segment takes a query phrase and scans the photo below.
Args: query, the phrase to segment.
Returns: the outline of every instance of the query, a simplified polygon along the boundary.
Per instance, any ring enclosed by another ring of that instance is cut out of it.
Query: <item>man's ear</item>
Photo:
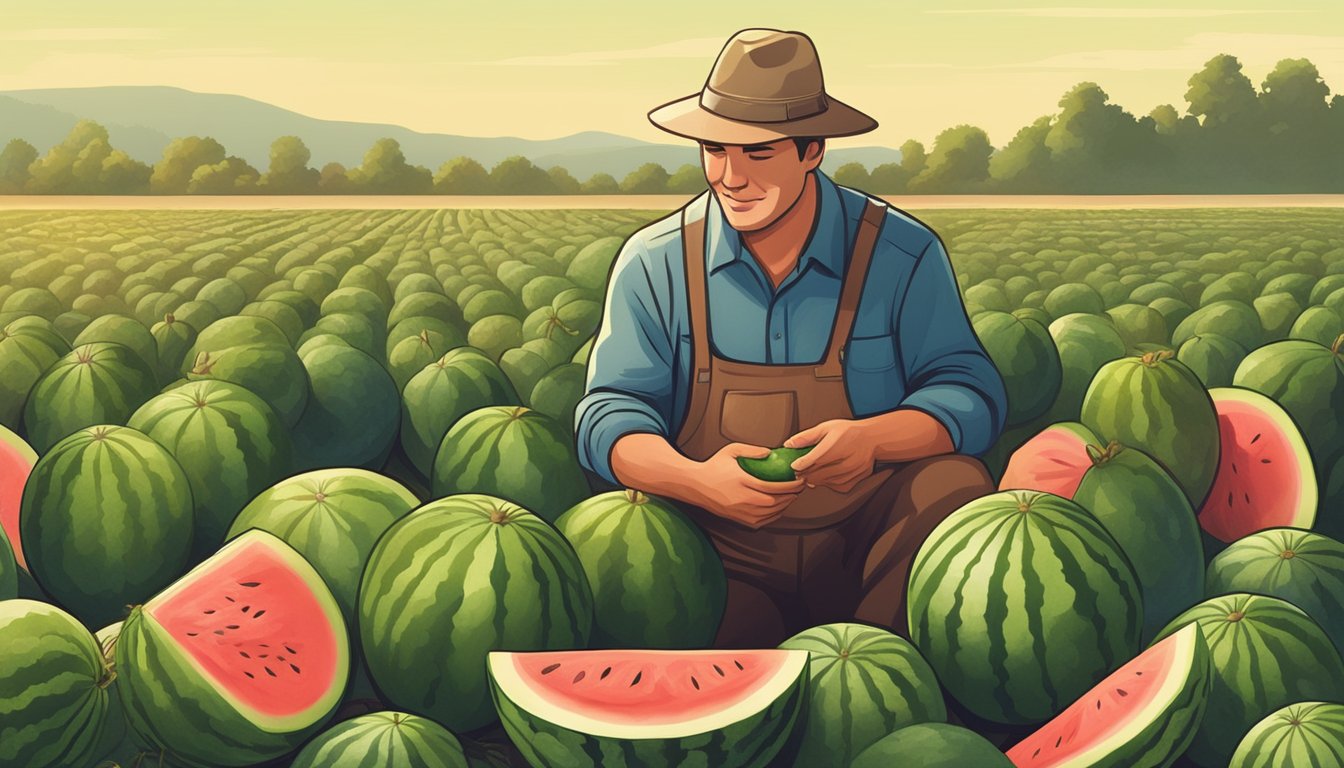
[[[825,140],[819,140],[809,143],[805,151],[804,160],[808,172],[812,171],[819,167],[824,158],[825,150]]]

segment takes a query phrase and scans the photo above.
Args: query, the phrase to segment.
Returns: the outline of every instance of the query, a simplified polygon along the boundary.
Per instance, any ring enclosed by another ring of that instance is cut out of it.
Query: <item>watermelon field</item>
[[[669,500],[605,484],[579,466],[572,431],[610,267],[624,239],[666,211],[453,209],[449,210],[0,210],[0,767],[398,766],[436,768],[631,766],[1226,768],[1344,765],[1344,209],[914,210],[946,243],[975,332],[1005,378],[1008,427],[984,458],[1000,488],[956,510],[922,542],[907,583],[909,637],[857,623],[811,627],[772,649],[711,648],[727,595],[723,564],[702,531]]]

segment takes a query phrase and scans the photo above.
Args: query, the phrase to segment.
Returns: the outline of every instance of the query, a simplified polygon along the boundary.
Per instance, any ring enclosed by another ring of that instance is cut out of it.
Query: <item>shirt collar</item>
[[[839,192],[834,183],[819,169],[813,172],[819,199],[817,218],[799,261],[800,272],[811,263],[833,277],[842,275],[848,241],[845,215]],[[729,224],[718,203],[717,197],[711,189],[707,194],[709,209],[707,214],[709,250],[708,265],[711,274],[732,263],[751,256],[742,243],[740,233]]]

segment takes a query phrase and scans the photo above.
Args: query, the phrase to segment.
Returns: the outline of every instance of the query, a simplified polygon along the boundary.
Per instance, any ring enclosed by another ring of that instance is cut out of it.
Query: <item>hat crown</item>
[[[809,37],[800,33],[768,29],[750,29],[739,32],[728,41],[715,63],[706,86],[722,95],[747,100],[776,101],[815,97],[824,93],[822,70],[816,49]]]

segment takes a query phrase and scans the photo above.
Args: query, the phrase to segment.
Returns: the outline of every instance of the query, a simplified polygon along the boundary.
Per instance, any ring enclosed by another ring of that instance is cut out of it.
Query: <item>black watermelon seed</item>
[[[260,609],[252,615],[252,618],[258,618],[264,614],[265,613],[265,609]]]
[[[575,684],[579,683],[586,675],[586,671],[581,670],[574,677],[572,682]]]
[[[1267,464],[1271,463],[1271,460],[1267,458],[1263,458],[1259,461],[1263,464]]]
[[[1251,439],[1250,444],[1253,444],[1260,439],[1262,433],[1258,433]]]
[[[269,654],[259,654],[258,658],[268,658]]]
[[[554,663],[542,669],[542,674],[544,675],[549,674],[554,671],[560,667],[560,663]]]
[[[248,653],[244,651],[239,651],[240,655],[244,658],[249,658],[250,660],[251,656]]]
[[[1062,742],[1062,736],[1058,737],[1056,742],[1055,747],[1058,748]]]
[[[210,615],[215,613],[215,609],[207,609],[202,612],[206,615]]]
[[[740,671],[745,669],[743,665],[738,661],[734,659],[734,663]]]
[[[246,613],[250,610],[250,606],[245,605],[241,607],[241,610]]]
[[[600,679],[605,679],[609,675],[612,670],[612,668],[608,666],[603,671],[600,675]]]
[[[1032,757],[1034,758],[1039,755],[1040,749],[1041,748],[1038,748],[1033,752]]]
[[[300,673],[300,671],[299,667],[298,667],[292,663],[288,664],[296,674]]]
[[[269,676],[276,677],[276,675],[268,666],[264,666],[264,670]]]
[[[239,585],[243,587],[249,588],[253,588],[259,586],[260,582],[253,581],[251,582],[240,582]]]
[[[1116,689],[1117,694],[1122,697],[1128,696],[1127,692],[1123,689]]]
[[[717,664],[713,664],[713,669],[721,676],[725,676],[725,674],[721,668]]]
[[[691,676],[691,680],[693,687],[697,690],[701,689],[698,683],[698,682],[694,676]]]
[[[247,677],[251,679],[255,679],[255,677],[252,673],[245,671],[244,672],[244,673]]]
[[[225,599],[231,603],[236,602],[232,597],[226,596],[225,595]]]
[[[239,629],[239,625],[226,625],[226,629],[233,630]]]
[[[632,687],[640,682],[642,675],[642,671],[636,674],[630,685]]]
[[[214,634],[221,636],[225,634],[223,630],[214,630]]]
[[[194,637],[198,636],[198,633],[193,632],[189,632],[185,634],[189,637]]]
[[[1098,699],[1096,702],[1096,709],[1101,709],[1102,705],[1100,700]]]
[[[283,646],[287,652],[291,654],[297,654],[297,651],[287,645]]]

